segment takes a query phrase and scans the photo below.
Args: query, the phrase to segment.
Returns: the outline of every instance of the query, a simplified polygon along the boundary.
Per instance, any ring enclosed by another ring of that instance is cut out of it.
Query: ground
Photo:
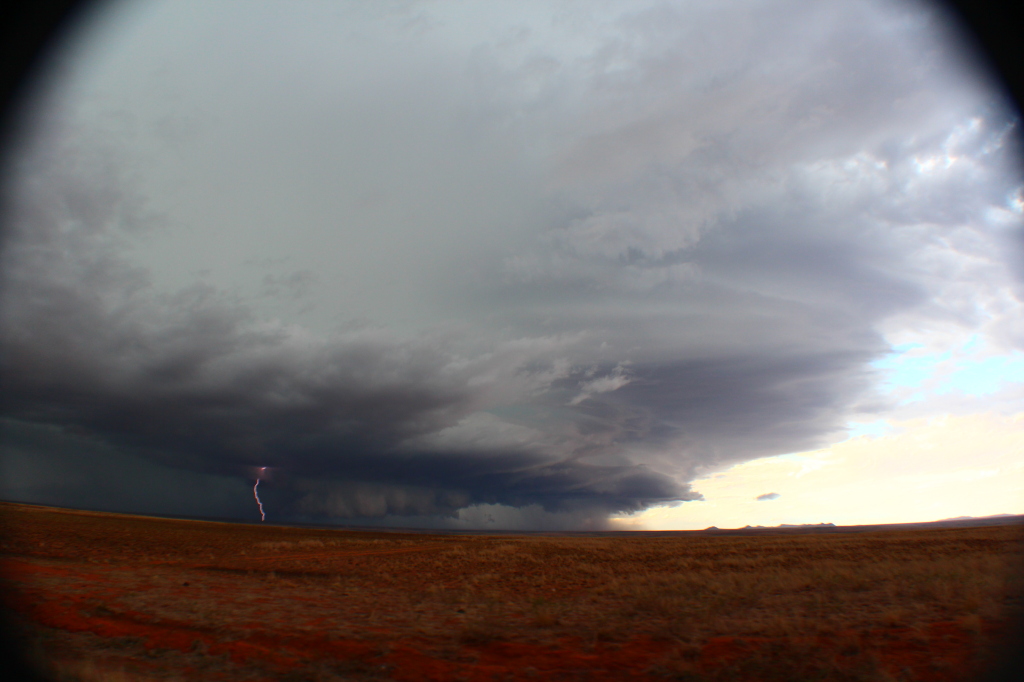
[[[477,535],[370,532],[162,519],[2,503],[0,554],[7,610],[25,651],[48,679],[94,682],[133,680],[383,680],[409,681],[574,680],[915,680],[939,682],[976,679],[1005,643],[1007,615],[1020,599],[1014,573],[1022,558],[1022,528],[1017,526],[840,533],[755,533],[748,535]]]

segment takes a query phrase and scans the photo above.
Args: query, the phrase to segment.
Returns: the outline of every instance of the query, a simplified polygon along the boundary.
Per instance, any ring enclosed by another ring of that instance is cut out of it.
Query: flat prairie
[[[436,681],[549,680],[845,680],[977,680],[1007,643],[1009,614],[1020,605],[1021,527],[1017,525],[839,533],[544,535],[502,535],[375,532],[167,519],[1,503],[3,602],[16,641],[45,680],[105,682],[132,680]]]

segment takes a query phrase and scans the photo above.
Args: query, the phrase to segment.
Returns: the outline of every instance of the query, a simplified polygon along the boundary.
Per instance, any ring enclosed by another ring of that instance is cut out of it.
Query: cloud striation
[[[247,65],[241,85],[212,99],[202,78],[184,79],[192,64],[173,22],[229,10],[165,5],[169,80],[199,112],[191,129],[161,106],[136,105],[96,86],[103,76],[63,75],[47,90],[5,175],[0,337],[4,424],[57,464],[110,451],[148,464],[120,483],[140,491],[161,486],[161,471],[187,472],[232,496],[252,466],[275,467],[264,504],[280,520],[497,527],[601,527],[609,516],[699,499],[687,482],[711,470],[754,458],[823,446],[841,435],[850,415],[885,410],[870,362],[888,351],[885,332],[918,324],[998,325],[1007,345],[1024,345],[1004,294],[1020,284],[1002,243],[1021,237],[1017,120],[1003,95],[968,66],[935,9],[908,3],[649,3],[583,8],[574,4],[455,11],[426,3],[355,10],[343,20],[362,28],[369,80],[358,77],[312,7],[278,18],[273,5],[257,5],[221,45],[201,31],[194,50],[211,56],[214,75]],[[316,48],[280,59],[288,44],[255,49],[261,31],[280,19]],[[253,516],[243,495],[238,507],[160,507],[171,512]],[[304,56],[310,60],[305,83],[279,77]],[[260,273],[246,289],[243,261]],[[23,495],[39,499],[47,474]],[[77,492],[76,504],[105,504]],[[146,512],[144,500],[119,503]],[[105,107],[130,116],[97,115]]]

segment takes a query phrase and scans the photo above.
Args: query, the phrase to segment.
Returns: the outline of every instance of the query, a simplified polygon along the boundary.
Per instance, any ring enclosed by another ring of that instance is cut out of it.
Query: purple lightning
[[[257,477],[256,482],[253,489],[255,498],[259,507],[260,512],[261,516],[261,521],[265,521],[265,515],[262,504],[259,497],[258,492],[258,486],[261,478]],[[261,467],[259,470],[260,476],[262,476],[266,469],[266,467]]]

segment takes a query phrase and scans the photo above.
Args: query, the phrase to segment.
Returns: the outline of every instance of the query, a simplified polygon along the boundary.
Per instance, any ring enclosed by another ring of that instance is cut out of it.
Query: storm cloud
[[[1015,284],[1012,257],[1000,245],[1021,235],[1017,120],[1004,95],[975,67],[935,8],[911,3],[653,3],[600,5],[340,5],[295,7],[143,3],[90,27],[103,46],[81,39],[75,64],[56,71],[25,116],[24,137],[5,174],[0,337],[4,419],[21,437],[16,448],[56,462],[118,456],[208,482],[231,496],[259,465],[277,472],[263,489],[279,520],[597,528],[607,516],[699,499],[688,483],[699,474],[749,459],[819,447],[840,438],[851,415],[882,411],[871,362],[890,350],[884,334],[928,320],[959,326],[1002,325],[1005,343],[1024,348],[1024,336],[1001,292]],[[205,513],[186,498],[175,512],[242,516],[250,500]],[[161,487],[161,476],[140,469],[123,483],[140,490]]]

